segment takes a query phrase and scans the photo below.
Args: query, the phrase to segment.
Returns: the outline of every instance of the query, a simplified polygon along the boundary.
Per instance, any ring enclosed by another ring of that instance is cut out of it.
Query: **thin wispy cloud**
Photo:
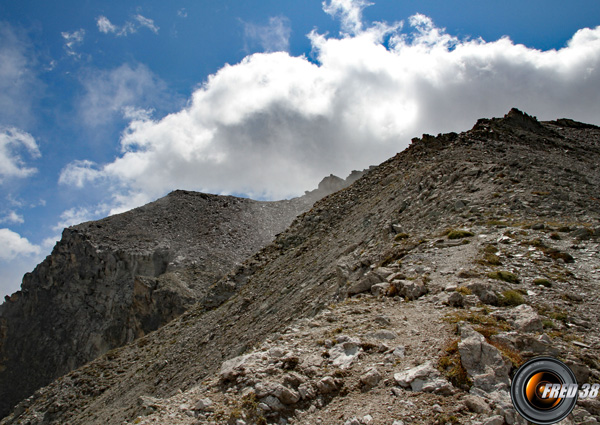
[[[405,148],[412,137],[422,134],[466,130],[480,117],[501,116],[515,106],[543,120],[566,116],[582,121],[600,124],[600,106],[597,95],[600,91],[600,27],[583,29],[576,32],[565,47],[558,50],[541,51],[516,44],[506,37],[493,41],[461,39],[436,26],[429,17],[419,14],[410,17],[406,23],[365,23],[361,17],[365,1],[335,0],[324,5],[324,10],[341,20],[343,32],[339,38],[314,31],[309,35],[315,61],[281,52],[257,53],[246,57],[238,64],[225,66],[209,78],[194,92],[185,108],[159,119],[134,117],[120,139],[122,154],[109,163],[76,162],[63,169],[62,184],[85,188],[100,185],[110,188],[113,212],[140,205],[177,188],[225,194],[243,193],[255,198],[277,199],[298,195],[315,186],[322,177],[331,173],[344,176],[352,170],[379,163]]]
[[[182,8],[177,11],[177,16],[181,18],[186,18],[188,17],[188,13],[186,9],[187,8]]]
[[[159,27],[155,25],[154,21],[139,14],[138,14],[134,16],[134,18],[138,23],[140,27],[143,27],[147,28],[156,34],[158,33],[159,29]]]
[[[131,65],[125,64],[111,70],[91,71],[84,75],[81,81],[84,89],[84,93],[79,102],[79,112],[85,124],[92,127],[96,127],[110,122],[116,118],[123,116],[128,119],[144,117],[149,118],[150,105],[159,106],[167,97],[165,83],[152,73],[149,68],[141,64]]]
[[[250,23],[244,23],[244,38],[246,51],[254,51],[258,50],[264,52],[289,51],[289,40],[291,33],[290,21],[285,17],[280,17],[270,17],[268,25],[258,25]]]
[[[145,17],[140,14],[133,15],[133,20],[126,21],[123,25],[115,25],[105,16],[101,15],[96,18],[96,22],[99,32],[106,34],[113,34],[119,37],[127,36],[127,35],[135,33],[141,28],[146,28],[158,35],[159,28],[152,19]]]
[[[374,4],[364,0],[332,0],[328,3],[324,0],[322,4],[325,12],[333,17],[339,17],[342,29],[342,33],[350,35],[354,35],[360,33],[363,28],[362,12],[364,8]]]
[[[104,16],[99,16],[96,21],[97,25],[99,31],[105,34],[118,32],[118,27],[112,24],[109,19]]]
[[[0,224],[2,223],[15,224],[23,224],[24,220],[23,216],[19,214],[14,211],[9,211],[4,217],[0,218]]]
[[[63,37],[65,43],[64,48],[67,54],[68,55],[76,58],[80,58],[81,56],[76,50],[76,48],[83,44],[85,33],[85,29],[81,29],[71,32],[61,32],[61,36]]]
[[[26,33],[5,22],[0,21],[0,125],[9,125],[21,127],[26,127],[35,121],[32,110],[43,93],[43,85],[37,75],[36,57]]]

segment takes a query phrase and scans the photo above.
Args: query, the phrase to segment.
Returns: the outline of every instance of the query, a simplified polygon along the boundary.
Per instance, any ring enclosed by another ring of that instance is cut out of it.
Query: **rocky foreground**
[[[600,200],[596,192],[600,184],[600,129],[566,119],[542,123],[514,109],[502,119],[480,120],[470,132],[416,138],[408,149],[366,174],[352,185],[321,200],[267,246],[208,289],[202,301],[165,326],[62,377],[19,404],[1,424],[29,423],[94,424],[373,424],[525,424],[512,407],[508,391],[512,374],[523,361],[538,355],[552,355],[568,363],[580,382],[600,382],[600,335],[596,318],[600,303]],[[600,400],[581,401],[564,424],[595,424],[600,418]]]

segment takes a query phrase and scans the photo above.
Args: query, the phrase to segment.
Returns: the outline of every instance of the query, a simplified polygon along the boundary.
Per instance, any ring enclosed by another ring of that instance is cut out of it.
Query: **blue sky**
[[[273,200],[300,195],[330,173],[341,175],[381,162],[406,147],[411,138],[425,132],[460,131],[470,128],[477,118],[503,115],[514,105],[542,119],[567,117],[600,125],[600,7],[597,1],[376,1],[372,4],[359,0],[181,1],[79,1],[5,0],[0,3],[0,294],[17,291],[22,275],[49,254],[63,227],[142,205],[179,188]]]

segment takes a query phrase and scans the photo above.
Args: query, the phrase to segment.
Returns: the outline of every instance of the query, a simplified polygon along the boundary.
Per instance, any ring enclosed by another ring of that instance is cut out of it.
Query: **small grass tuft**
[[[337,369],[333,372],[333,376],[337,378],[344,378],[349,376],[350,374],[350,372],[346,370],[338,369]]]
[[[521,356],[519,352],[504,344],[500,342],[488,340],[488,342],[499,350],[504,356],[510,360],[514,368],[518,368],[524,363],[524,359]]]
[[[575,261],[573,257],[569,254],[555,249],[548,249],[544,251],[546,255],[554,260],[558,260],[561,259],[566,263],[574,263]]]
[[[543,286],[548,288],[552,287],[552,284],[550,280],[543,278],[537,278],[533,280],[533,284],[539,286]]]
[[[472,382],[461,362],[460,354],[458,348],[459,339],[455,339],[446,346],[444,355],[438,360],[438,368],[447,378],[452,385],[465,391],[469,391],[470,387],[472,386]]]
[[[553,329],[557,327],[551,319],[544,319],[543,321],[542,319],[543,328],[546,329]]]
[[[567,322],[568,316],[566,312],[562,311],[555,311],[557,312],[552,312],[548,313],[548,317],[550,317],[555,320],[565,323]]]
[[[489,273],[488,276],[493,279],[501,280],[510,283],[520,283],[520,279],[513,273],[506,271],[496,271]]]
[[[507,290],[501,293],[499,299],[499,306],[517,306],[523,304],[525,301],[522,295],[518,292],[514,290]]]
[[[449,323],[454,324],[465,321],[474,325],[496,328],[499,331],[507,331],[511,329],[510,325],[506,322],[497,320],[494,316],[488,315],[485,311],[482,313],[466,311],[456,311],[445,316],[443,320]]]
[[[456,276],[462,279],[468,279],[473,278],[480,277],[479,273],[473,270],[461,270]]]
[[[483,258],[482,263],[489,265],[496,266],[502,265],[502,263],[499,256],[496,255],[492,253],[485,253]]]
[[[435,420],[434,425],[460,424],[460,421],[456,415],[450,415],[443,413],[441,413],[436,416]]]
[[[494,335],[495,335],[499,333],[499,329],[495,327],[489,326],[474,326],[473,329],[481,334],[488,340]]]
[[[498,252],[500,250],[494,245],[490,244],[485,246],[484,251],[486,253],[494,254]]]
[[[471,289],[468,288],[464,286],[458,286],[455,291],[458,292],[463,295],[471,295],[472,293]]]
[[[547,248],[547,247],[543,242],[541,239],[537,238],[529,241],[523,242],[524,245],[529,245],[538,248]]]
[[[259,425],[266,425],[267,422],[263,415],[259,413],[258,404],[259,402],[254,393],[244,396],[241,401],[241,407],[245,415],[246,420],[252,423]]]
[[[466,230],[457,230],[451,229],[446,232],[448,239],[461,239],[474,236],[474,233],[471,232]]]
[[[486,225],[491,226],[499,226],[503,227],[508,226],[508,222],[500,220],[489,220],[485,222]]]

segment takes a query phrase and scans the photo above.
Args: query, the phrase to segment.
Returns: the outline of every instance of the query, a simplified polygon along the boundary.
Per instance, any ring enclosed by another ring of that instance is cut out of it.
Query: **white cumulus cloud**
[[[341,37],[326,36],[313,31],[310,35],[315,61],[281,52],[252,54],[236,65],[226,65],[196,89],[185,108],[159,119],[140,116],[131,121],[121,137],[121,155],[111,162],[103,164],[73,163],[64,170],[64,183],[84,186],[108,181],[112,189],[114,212],[153,199],[177,188],[273,199],[292,196],[314,187],[322,177],[332,173],[339,175],[383,161],[406,147],[410,139],[421,134],[466,130],[480,117],[502,116],[513,106],[544,119],[564,117],[600,124],[600,27],[579,30],[564,48],[557,50],[541,51],[516,44],[506,37],[495,41],[460,39],[437,27],[426,15],[413,15],[405,23],[362,23],[361,12],[367,3],[363,1],[334,0],[324,5],[325,11],[341,19],[344,32]]]
[[[40,247],[31,243],[25,238],[7,228],[0,228],[0,260],[12,260],[20,256],[38,255],[40,252]]]
[[[22,158],[21,153],[24,148],[32,158],[37,158],[41,156],[39,149],[35,140],[30,134],[22,131],[14,127],[4,127],[0,126],[0,184],[6,178],[22,178],[27,177],[37,172],[37,168],[28,167]]]
[[[60,216],[60,220],[53,228],[54,231],[61,231],[65,228],[85,222],[97,219],[103,216],[105,216],[108,210],[105,206],[99,206],[94,208],[80,207],[75,207],[64,211]],[[46,239],[44,243],[49,242]]]
[[[19,289],[24,274],[33,270],[36,265],[43,259],[43,251],[41,247],[32,243],[26,238],[15,232],[7,228],[0,228],[0,269],[3,271],[0,274],[0,296],[11,294]]]
[[[88,160],[78,160],[67,165],[61,172],[59,179],[59,183],[74,186],[78,188],[83,188],[88,182],[92,182],[99,177],[98,171],[93,168],[97,165],[93,162]]]

